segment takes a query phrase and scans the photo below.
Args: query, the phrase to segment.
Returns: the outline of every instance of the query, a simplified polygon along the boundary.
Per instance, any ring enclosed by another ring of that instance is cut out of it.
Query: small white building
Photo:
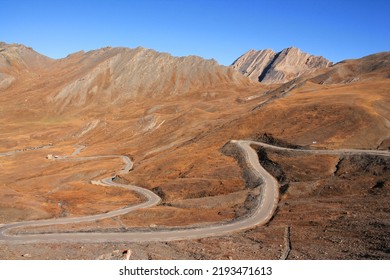
[[[60,156],[56,155],[48,154],[46,157],[46,159],[52,160],[60,158]]]

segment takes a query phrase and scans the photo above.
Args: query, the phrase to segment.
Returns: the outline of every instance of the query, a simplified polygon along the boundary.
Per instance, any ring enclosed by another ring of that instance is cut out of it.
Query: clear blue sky
[[[239,56],[250,49],[264,49],[269,48],[278,51],[289,46],[296,46],[306,52],[323,56],[335,62],[348,58],[356,58],[377,52],[390,51],[390,0],[304,0],[300,1],[252,0],[199,0],[195,1],[183,0],[137,0],[102,0],[53,0],[49,1],[39,0],[22,1],[14,0],[0,0],[0,40],[9,43],[19,43],[30,46],[39,52],[53,58],[60,58],[80,50],[86,51],[107,46],[115,46],[131,47],[141,46],[163,52],[168,52],[175,56],[194,55],[216,59],[220,64],[229,65]]]

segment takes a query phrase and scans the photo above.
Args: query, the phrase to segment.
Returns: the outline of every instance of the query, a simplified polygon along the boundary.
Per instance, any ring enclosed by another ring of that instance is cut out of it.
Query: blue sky
[[[238,57],[250,49],[264,49],[269,48],[278,51],[290,46],[295,46],[306,52],[323,56],[335,62],[349,58],[356,58],[377,52],[390,51],[390,0],[351,1],[347,0],[300,1],[246,0],[199,0],[195,1],[175,0],[156,1],[112,0],[101,1],[97,0],[53,0],[49,1],[39,0],[24,1],[12,0],[0,0],[0,41],[24,44],[49,57],[60,58],[80,50],[86,51],[107,46],[135,47],[140,46],[170,53],[175,56],[198,55],[208,59],[213,58],[223,65],[229,65]]]

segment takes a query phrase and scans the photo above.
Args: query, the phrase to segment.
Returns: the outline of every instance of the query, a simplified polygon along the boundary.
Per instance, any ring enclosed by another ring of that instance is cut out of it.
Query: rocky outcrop
[[[321,68],[329,67],[332,63],[326,59],[320,56],[316,56],[305,53],[294,47],[289,47],[277,53],[270,49],[257,51],[255,50],[250,50],[232,63],[231,67],[239,71],[239,72],[255,81],[258,81],[266,84],[279,83],[284,83],[296,78],[305,73]]]
[[[13,83],[15,79],[15,77],[0,72],[0,91],[3,90],[7,89]]]

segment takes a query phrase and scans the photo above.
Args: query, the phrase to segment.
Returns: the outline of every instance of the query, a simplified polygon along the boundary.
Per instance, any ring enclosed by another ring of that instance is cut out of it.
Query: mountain
[[[363,57],[359,59],[354,59],[344,60],[333,65],[323,71],[315,72],[311,75],[310,81],[320,84],[343,84],[374,79],[385,79],[390,78],[390,52],[383,52]]]
[[[230,87],[238,87],[249,86],[252,82],[229,67],[221,66],[214,60],[206,60],[198,56],[174,57],[166,53],[162,53],[140,47],[134,49],[109,47],[88,52],[79,52],[62,59],[56,60],[49,59],[22,45],[1,43],[0,48],[0,89],[4,90],[14,84],[14,89],[20,91],[46,92],[42,98],[53,107],[63,111],[69,108],[107,102],[119,104],[131,99],[144,97],[159,98],[187,94],[192,92],[212,90],[223,86]],[[34,88],[30,80],[32,79],[41,86]],[[19,77],[20,82],[17,86],[15,81]],[[37,92],[34,96],[41,96]]]
[[[151,97],[179,95],[200,90],[217,88],[224,84],[228,84],[232,86],[240,86],[249,85],[250,81],[243,78],[230,68],[221,66],[214,60],[206,60],[198,56],[174,57],[166,53],[161,53],[140,47],[135,49],[117,48],[108,48],[65,59],[62,64],[70,63],[78,65],[89,65],[82,74],[70,79],[53,97],[53,102],[59,102],[65,106],[72,104],[83,106],[89,99],[103,96],[114,102],[142,96],[147,96]]]
[[[298,77],[278,86],[269,92],[280,95],[305,86],[306,84],[317,85],[335,85],[339,86],[349,84],[356,84],[359,89],[364,83],[373,83],[386,81],[390,76],[390,52],[383,52],[366,56],[359,59],[350,59],[341,61],[328,67],[319,69],[305,73]]]
[[[50,64],[52,61],[51,59],[36,52],[31,48],[18,44],[7,44],[3,42],[0,42],[0,90],[4,90],[10,86],[14,83],[18,76],[21,76],[29,72],[35,72],[41,70],[42,66]]]
[[[255,81],[258,81],[267,84],[280,83],[284,83],[305,73],[321,68],[329,67],[332,63],[326,59],[320,56],[316,56],[308,54],[295,47],[289,47],[277,53],[269,49],[257,51],[255,50],[250,50],[232,63],[231,67],[239,71],[239,72]]]
[[[349,147],[353,146],[357,148],[362,146],[374,148],[389,149],[390,145],[390,97],[387,88],[390,82],[390,52],[383,52],[356,59],[345,60],[328,67],[311,71],[280,85],[274,85],[265,93],[240,99],[241,102],[253,102],[257,99],[259,104],[253,108],[254,111],[258,110],[266,114],[258,119],[270,118],[269,127],[263,130],[273,130],[275,135],[279,137],[285,136],[290,139],[296,139],[302,145],[310,145],[310,137],[326,139],[326,146],[338,145],[342,142]],[[315,128],[317,132],[303,133],[301,140],[299,134],[307,129]],[[280,134],[275,134],[278,129]],[[270,128],[275,126],[279,129]]]
[[[180,95],[197,91],[205,91],[225,85],[243,87],[253,83],[248,79],[243,77],[231,68],[219,65],[215,60],[206,60],[198,56],[174,57],[169,54],[139,47],[134,49],[109,47],[84,53],[80,52],[70,55],[64,59],[54,60],[45,57],[22,45],[9,45],[2,43],[0,57],[1,84],[4,89],[14,82],[16,76],[21,76],[20,72],[31,73],[30,78],[35,75],[39,75],[40,82],[45,82],[45,89],[51,88],[51,93],[45,98],[56,107],[60,106],[63,111],[67,107],[78,107],[99,102],[109,102],[120,103],[135,97],[158,97]]]
[[[56,244],[56,249],[38,244],[0,244],[3,258],[19,258],[28,252],[35,258],[93,258],[112,249],[120,253],[130,248],[138,258],[277,259],[281,257],[281,245],[291,240],[289,259],[354,259],[375,258],[389,259],[388,246],[390,239],[388,230],[390,187],[390,159],[364,155],[306,153],[304,149],[390,149],[390,53],[378,53],[360,59],[346,60],[330,66],[311,70],[283,84],[263,84],[244,76],[231,67],[223,67],[212,61],[193,56],[177,57],[147,49],[108,48],[72,54],[62,59],[53,60],[21,45],[1,44],[0,73],[14,78],[0,78],[6,86],[0,90],[0,225],[25,220],[83,216],[102,213],[140,203],[144,198],[126,189],[94,185],[89,183],[110,176],[116,181],[135,185],[155,192],[163,199],[160,205],[100,221],[35,228],[16,229],[22,234],[28,232],[82,231],[87,232],[149,230],[158,228],[206,226],[241,219],[253,211],[253,202],[262,192],[262,187],[254,187],[244,161],[227,155],[230,140],[255,140],[281,146],[302,147],[296,151],[280,151],[262,147],[258,151],[260,164],[280,183],[280,195],[276,211],[268,224],[223,236],[173,242],[133,243],[114,243],[108,247],[86,242],[82,251],[79,244]],[[119,174],[124,162],[109,155],[127,155],[134,161],[133,170],[125,174]],[[50,161],[48,155],[59,156]]]
[[[46,64],[53,62],[53,60],[49,58],[34,51],[31,47],[27,47],[23,45],[19,44],[8,44],[0,41],[0,71],[2,72],[19,73],[25,71],[37,71],[41,69]]]

